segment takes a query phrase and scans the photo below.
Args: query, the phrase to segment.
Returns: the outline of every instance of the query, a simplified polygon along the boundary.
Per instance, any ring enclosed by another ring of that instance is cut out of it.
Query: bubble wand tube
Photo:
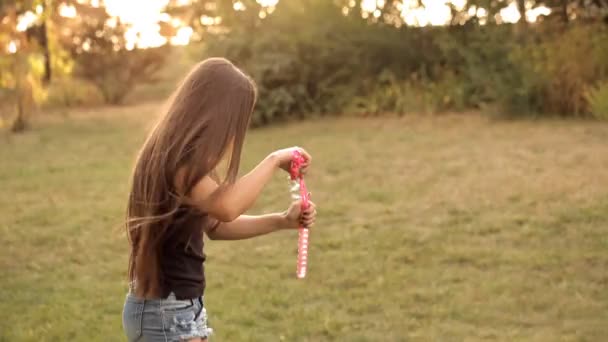
[[[301,199],[301,210],[302,212],[309,207],[309,194],[306,187],[305,182],[301,173],[300,170],[305,161],[304,157],[298,150],[294,151],[290,171],[290,176],[292,185],[291,187],[292,199]],[[309,235],[309,230],[303,226],[301,224],[299,228],[298,249],[297,266],[296,275],[298,279],[302,279],[306,276],[308,255]]]

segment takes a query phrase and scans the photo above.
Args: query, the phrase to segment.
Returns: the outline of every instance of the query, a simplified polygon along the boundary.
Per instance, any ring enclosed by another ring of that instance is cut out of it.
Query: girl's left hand
[[[315,225],[316,217],[317,213],[315,204],[309,200],[309,204],[308,208],[303,211],[301,209],[301,199],[292,203],[285,213],[283,214],[286,221],[286,227],[294,229],[294,228],[298,228],[301,226],[306,228],[310,228]]]

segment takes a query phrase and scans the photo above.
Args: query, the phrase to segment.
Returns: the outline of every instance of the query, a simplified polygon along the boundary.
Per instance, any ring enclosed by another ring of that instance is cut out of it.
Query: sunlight
[[[368,12],[370,13],[374,11],[377,7],[376,0],[362,0],[361,3],[361,8],[364,12]]]
[[[511,2],[508,6],[500,11],[501,22],[510,23],[515,23],[519,21],[521,17],[521,15],[518,10],[517,5],[515,2]]]
[[[422,0],[424,7],[418,6],[418,0],[404,0],[400,7],[401,15],[407,25],[414,26],[422,26],[433,25],[435,26],[447,24],[451,18],[451,13],[448,4],[449,1],[443,0]]]
[[[261,5],[265,7],[273,7],[277,5],[279,1],[280,0],[257,0],[257,2]]]
[[[76,9],[75,7],[71,5],[61,4],[59,7],[59,12],[60,16],[67,18],[75,18],[77,14]]]
[[[10,54],[13,54],[17,52],[17,45],[15,41],[11,41],[9,44],[7,49]]]
[[[190,41],[191,38],[193,34],[193,30],[192,28],[188,26],[184,26],[184,27],[179,28],[175,36],[171,38],[170,43],[173,45],[187,45]]]
[[[245,6],[242,2],[238,1],[233,4],[233,9],[236,11],[241,11],[245,10]]]
[[[450,4],[460,11],[467,5],[467,0],[422,0],[423,6],[419,6],[419,0],[404,0],[396,6],[401,12],[402,17],[407,25],[416,26],[422,26],[432,25],[437,26],[449,24],[451,16]],[[507,7],[501,10],[497,18],[497,22],[515,23],[521,18],[516,2],[512,1]],[[384,6],[384,0],[363,0],[361,3],[361,8],[363,12],[372,13],[377,17],[377,8]],[[547,15],[551,13],[550,9],[543,6],[533,8],[528,8],[526,12],[527,21],[531,22],[535,22],[540,15]],[[471,6],[468,11],[470,17],[476,16],[482,24],[486,23],[488,18],[488,11],[484,8],[475,6]],[[531,7],[530,2],[527,7]],[[355,5],[351,3],[351,7]]]
[[[131,26],[126,32],[125,37],[128,43],[128,47],[132,48],[136,47],[140,48],[157,47],[167,43],[167,39],[160,34],[160,27],[157,23],[163,19],[163,13],[164,9],[168,3],[168,0],[106,0],[105,5],[109,15],[119,17],[121,21]],[[176,40],[183,41],[183,36]]]
[[[542,6],[541,7],[537,7],[530,10],[527,10],[526,15],[528,21],[532,22],[536,22],[539,16],[547,16],[552,12],[549,8]]]
[[[38,16],[33,12],[29,11],[27,12],[26,12],[20,16],[16,27],[17,31],[22,32],[26,31],[27,29],[28,28],[34,24],[38,18]]]

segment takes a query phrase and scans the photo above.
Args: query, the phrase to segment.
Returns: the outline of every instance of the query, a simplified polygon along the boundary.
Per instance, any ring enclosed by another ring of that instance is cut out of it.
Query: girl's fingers
[[[310,218],[308,218],[300,220],[300,223],[303,225],[308,227],[309,226],[313,224],[316,220],[316,218],[312,217]]]
[[[299,147],[299,152],[305,157],[306,161],[305,165],[307,166],[311,162],[312,158],[310,154],[305,150],[303,148]]]
[[[311,217],[315,217],[317,213],[316,210],[317,209],[312,208],[314,209],[304,211],[301,216],[306,218]]]
[[[307,215],[309,215],[315,212],[316,212],[316,208],[307,208],[303,210],[302,214]]]

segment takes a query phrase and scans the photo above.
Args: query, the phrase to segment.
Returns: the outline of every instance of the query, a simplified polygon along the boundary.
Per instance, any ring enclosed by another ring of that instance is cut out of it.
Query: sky
[[[127,40],[127,49],[138,47],[142,48],[159,46],[167,43],[167,39],[160,34],[159,21],[171,22],[174,27],[178,28],[176,36],[170,39],[170,43],[176,45],[187,45],[193,34],[192,29],[177,19],[171,17],[162,11],[170,0],[104,0],[108,13],[112,16],[119,17],[121,21],[131,25],[125,36]],[[451,15],[448,4],[452,3],[456,8],[461,9],[466,5],[466,0],[422,0],[424,7],[418,7],[417,0],[403,0],[400,10],[406,24],[414,26],[443,25],[449,22]],[[510,5],[501,11],[498,21],[514,23],[521,19],[515,1],[511,1]],[[365,16],[380,16],[378,8],[383,6],[386,0],[363,0],[361,5]],[[547,7],[528,8],[526,15],[528,21],[534,22],[539,15],[546,15],[551,12]],[[28,11],[20,20],[18,30],[23,31],[37,18],[36,14]],[[478,15],[482,24],[488,16],[484,8],[469,8],[469,16]],[[78,15],[72,6],[62,6],[59,13],[69,18]],[[256,0],[264,6],[271,7],[276,5],[279,0]],[[242,8],[243,4],[237,1],[234,5],[235,10]],[[208,24],[214,18],[201,18],[202,22]],[[187,5],[192,0],[178,0],[182,5]],[[88,0],[94,5],[99,5],[100,0]],[[9,50],[16,50],[16,46],[9,45]],[[356,3],[351,0],[351,7]]]

